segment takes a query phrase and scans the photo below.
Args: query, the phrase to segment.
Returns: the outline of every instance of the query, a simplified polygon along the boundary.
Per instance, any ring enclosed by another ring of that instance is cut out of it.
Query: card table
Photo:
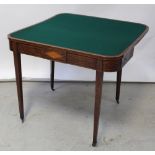
[[[75,14],[65,13],[55,15],[55,16],[44,21],[12,33],[8,35],[10,50],[13,51],[15,68],[16,79],[19,107],[20,117],[23,122],[24,120],[24,108],[23,99],[22,82],[21,59],[21,54],[25,54],[46,59],[51,60],[51,87],[54,91],[54,69],[55,61],[63,63],[70,64],[87,68],[92,69],[96,71],[95,101],[94,108],[94,120],[93,139],[92,146],[96,146],[97,142],[97,138],[99,122],[101,99],[102,92],[103,74],[105,72],[117,72],[116,95],[116,100],[119,104],[120,89],[122,69],[125,65],[132,57],[134,52],[134,48],[137,44],[144,36],[148,31],[149,27],[143,24],[130,22],[89,16]]]

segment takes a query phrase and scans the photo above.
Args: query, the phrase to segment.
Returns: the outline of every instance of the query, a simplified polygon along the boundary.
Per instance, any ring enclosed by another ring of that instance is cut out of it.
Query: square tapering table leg
[[[24,119],[24,111],[23,98],[22,83],[22,78],[21,63],[21,54],[16,51],[13,52],[14,56],[14,63],[15,67],[16,81],[17,89],[18,99],[19,107],[20,117],[23,123]]]
[[[54,88],[54,71],[55,67],[55,63],[52,59],[51,64],[51,72],[50,76],[51,88],[54,92],[55,89]]]
[[[116,91],[116,100],[119,105],[120,90],[121,82],[122,70],[121,68],[118,72],[117,70],[117,78]]]
[[[100,109],[101,100],[102,92],[103,75],[103,72],[101,71],[96,71],[96,81],[95,94],[95,98],[94,113],[94,126],[93,137],[93,141],[92,146],[96,146],[97,142],[97,138],[98,130],[99,123]]]

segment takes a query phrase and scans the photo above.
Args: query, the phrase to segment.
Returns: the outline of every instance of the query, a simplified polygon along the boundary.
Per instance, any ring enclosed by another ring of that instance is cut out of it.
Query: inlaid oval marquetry
[[[50,58],[50,59],[59,61],[64,62],[66,61],[66,51],[61,51],[50,48],[46,49],[45,48],[45,53],[46,57]]]
[[[45,53],[47,54],[46,55],[52,58],[53,59],[62,59],[62,55],[60,53],[53,51],[49,51]]]

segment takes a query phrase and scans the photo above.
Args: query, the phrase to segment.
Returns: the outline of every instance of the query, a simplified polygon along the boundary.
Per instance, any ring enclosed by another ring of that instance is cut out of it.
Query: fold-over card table
[[[52,90],[54,85],[54,62],[56,61],[60,62],[79,66],[91,69],[96,70],[96,84],[95,93],[94,116],[94,120],[93,141],[92,145],[95,146],[97,142],[97,137],[99,121],[101,97],[102,91],[103,72],[117,72],[116,97],[117,104],[119,100],[121,77],[122,69],[124,65],[128,62],[133,55],[135,45],[139,42],[148,31],[148,27],[142,24],[109,19],[64,13],[63,14],[59,14],[49,19],[39,23],[15,32],[8,35],[10,45],[10,49],[13,51],[15,68],[18,97],[20,116],[21,119],[24,120],[24,109],[23,100],[22,83],[21,60],[21,54],[25,54],[29,55],[43,58],[51,60],[51,84]]]

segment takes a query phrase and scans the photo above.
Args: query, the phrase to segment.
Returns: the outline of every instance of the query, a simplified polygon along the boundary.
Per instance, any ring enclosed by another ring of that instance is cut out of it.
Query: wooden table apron
[[[20,113],[20,117],[23,121],[24,119],[24,110],[23,101],[22,82],[21,61],[21,54],[25,54],[43,58],[64,63],[75,65],[91,69],[96,70],[96,82],[95,95],[94,116],[94,124],[93,141],[92,145],[95,146],[97,142],[97,137],[99,121],[100,109],[101,97],[102,91],[103,73],[106,72],[117,72],[117,83],[116,100],[119,102],[120,87],[122,67],[128,62],[133,55],[134,50],[134,46],[139,42],[148,30],[147,28],[140,36],[140,37],[135,40],[126,50],[119,55],[117,56],[107,56],[89,53],[70,49],[43,44],[34,42],[30,42],[23,40],[17,39],[10,36],[8,36],[10,45],[10,50],[13,51],[16,76],[17,89],[18,95],[19,109]]]

